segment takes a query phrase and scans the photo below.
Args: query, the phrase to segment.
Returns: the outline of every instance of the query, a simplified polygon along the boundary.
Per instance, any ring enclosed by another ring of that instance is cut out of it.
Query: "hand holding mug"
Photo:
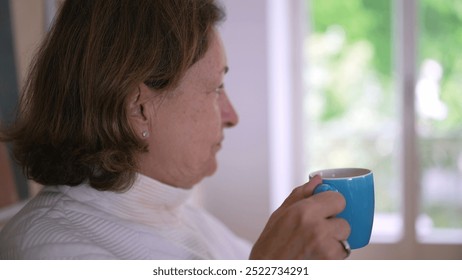
[[[335,217],[344,218],[348,222],[351,228],[351,234],[347,240],[351,249],[357,249],[365,246],[369,243],[372,229],[374,214],[374,187],[373,174],[371,170],[360,168],[341,168],[337,169],[329,169],[317,171],[310,174],[310,178],[318,175],[322,177],[322,183],[315,188],[314,194],[321,193],[327,191],[332,191],[341,193],[344,197],[346,201],[346,206],[344,210]]]
[[[342,245],[341,241],[346,240],[350,233],[350,227],[344,219],[334,217],[344,209],[345,205],[345,200],[341,194],[336,192],[327,192],[316,195],[312,195],[316,186],[320,185],[322,181],[320,176],[316,176],[307,183],[294,189],[279,208],[272,214],[262,233],[256,242],[252,249],[250,259],[343,259],[347,257],[347,253]]]

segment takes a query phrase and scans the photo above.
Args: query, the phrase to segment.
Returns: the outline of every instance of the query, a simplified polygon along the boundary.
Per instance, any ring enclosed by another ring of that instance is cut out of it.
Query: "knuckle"
[[[296,196],[302,192],[303,190],[303,185],[301,186],[299,186],[293,189],[290,195],[291,196]]]
[[[349,236],[351,232],[351,228],[350,225],[345,219],[341,218],[335,218],[335,220],[334,220],[336,225],[335,228],[335,232],[339,233],[338,234],[338,237],[342,239],[347,239]]]
[[[351,228],[350,224],[344,219],[342,218],[340,219],[343,224],[342,228],[344,228],[348,236],[351,232]]]
[[[341,193],[335,192],[333,192],[333,199],[335,202],[333,204],[338,212],[339,213],[344,210],[344,209],[346,206],[346,201],[344,197]]]

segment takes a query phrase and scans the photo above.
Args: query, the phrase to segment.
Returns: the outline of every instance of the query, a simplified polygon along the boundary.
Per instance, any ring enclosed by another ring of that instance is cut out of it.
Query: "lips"
[[[217,144],[216,143],[217,151],[221,149],[222,147],[222,142],[224,141],[224,137],[221,137],[221,138]]]

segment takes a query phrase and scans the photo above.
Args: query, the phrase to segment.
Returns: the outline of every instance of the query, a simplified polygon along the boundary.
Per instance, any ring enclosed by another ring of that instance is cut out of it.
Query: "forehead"
[[[209,45],[208,49],[203,58],[201,59],[204,65],[207,66],[212,67],[216,67],[221,68],[218,70],[220,70],[227,65],[226,60],[226,56],[222,40],[221,39],[220,35],[215,29],[211,34]]]
[[[220,36],[218,32],[214,30],[211,35],[209,44],[208,49],[204,55],[204,56],[188,69],[185,75],[185,80],[192,79],[197,82],[208,83],[212,82],[217,79],[220,79],[222,75],[226,72],[227,68],[227,60],[225,50]]]

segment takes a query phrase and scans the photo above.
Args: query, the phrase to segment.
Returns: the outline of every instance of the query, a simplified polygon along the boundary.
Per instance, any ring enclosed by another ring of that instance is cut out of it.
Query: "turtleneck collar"
[[[167,185],[141,174],[137,174],[136,180],[131,188],[127,191],[122,193],[117,193],[108,191],[100,192],[86,185],[68,189],[67,194],[74,197],[77,196],[80,201],[93,201],[92,205],[96,205],[102,210],[123,219],[148,225],[152,225],[170,223],[175,223],[177,219],[179,209],[184,205],[191,196],[193,191],[190,189],[183,189]]]

